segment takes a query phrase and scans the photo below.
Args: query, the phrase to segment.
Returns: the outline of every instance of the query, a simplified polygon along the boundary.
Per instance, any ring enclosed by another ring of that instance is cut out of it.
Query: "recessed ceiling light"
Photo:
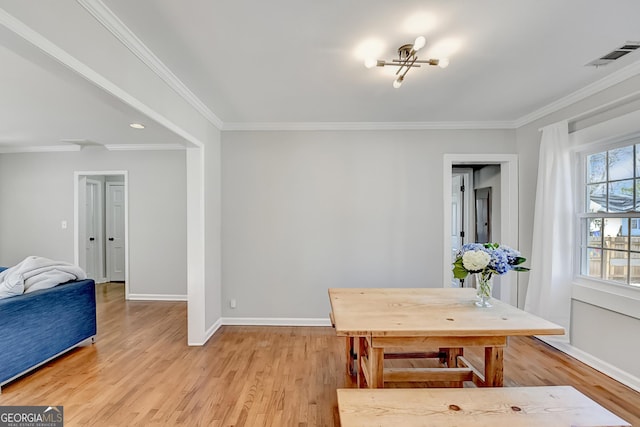
[[[138,129],[143,129],[146,127],[142,124],[138,123],[132,123],[129,125],[131,128]]]

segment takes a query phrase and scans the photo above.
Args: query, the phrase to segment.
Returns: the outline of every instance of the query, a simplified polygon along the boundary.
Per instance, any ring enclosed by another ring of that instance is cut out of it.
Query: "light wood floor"
[[[124,302],[122,284],[107,284],[98,286],[98,338],[94,345],[75,350],[49,363],[32,373],[4,387],[0,396],[0,405],[64,405],[65,426],[298,426],[339,426],[335,389],[355,386],[344,372],[344,341],[329,327],[222,327],[204,347],[186,347],[186,303],[164,302]],[[571,385],[635,426],[640,426],[640,394],[532,338],[511,339],[505,354],[505,386]],[[468,351],[467,355],[480,365],[479,353]],[[415,365],[423,361],[406,361]]]

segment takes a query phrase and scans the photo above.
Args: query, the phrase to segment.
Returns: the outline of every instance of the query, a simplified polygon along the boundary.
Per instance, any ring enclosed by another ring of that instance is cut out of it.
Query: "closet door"
[[[108,280],[112,282],[125,280],[125,241],[124,237],[125,208],[124,185],[120,183],[115,183],[107,182],[106,186],[107,190],[107,206],[106,210],[107,238],[107,274]]]

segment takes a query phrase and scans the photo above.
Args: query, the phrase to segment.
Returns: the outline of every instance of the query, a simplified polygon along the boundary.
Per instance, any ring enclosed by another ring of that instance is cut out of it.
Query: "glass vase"
[[[492,278],[490,274],[486,275],[481,273],[476,273],[476,279],[477,293],[478,301],[475,302],[475,305],[479,307],[492,307],[491,301],[492,285]]]

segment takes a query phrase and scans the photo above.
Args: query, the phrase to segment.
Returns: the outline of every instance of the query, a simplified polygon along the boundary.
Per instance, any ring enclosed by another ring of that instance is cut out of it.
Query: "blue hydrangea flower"
[[[508,261],[510,265],[514,265],[517,259],[517,258],[521,257],[521,253],[518,251],[509,247],[504,245],[500,245],[498,249],[504,251],[507,257]]]
[[[503,249],[498,248],[491,251],[491,259],[488,266],[498,274],[500,275],[504,274],[510,270],[511,266],[508,259],[508,254]]]

